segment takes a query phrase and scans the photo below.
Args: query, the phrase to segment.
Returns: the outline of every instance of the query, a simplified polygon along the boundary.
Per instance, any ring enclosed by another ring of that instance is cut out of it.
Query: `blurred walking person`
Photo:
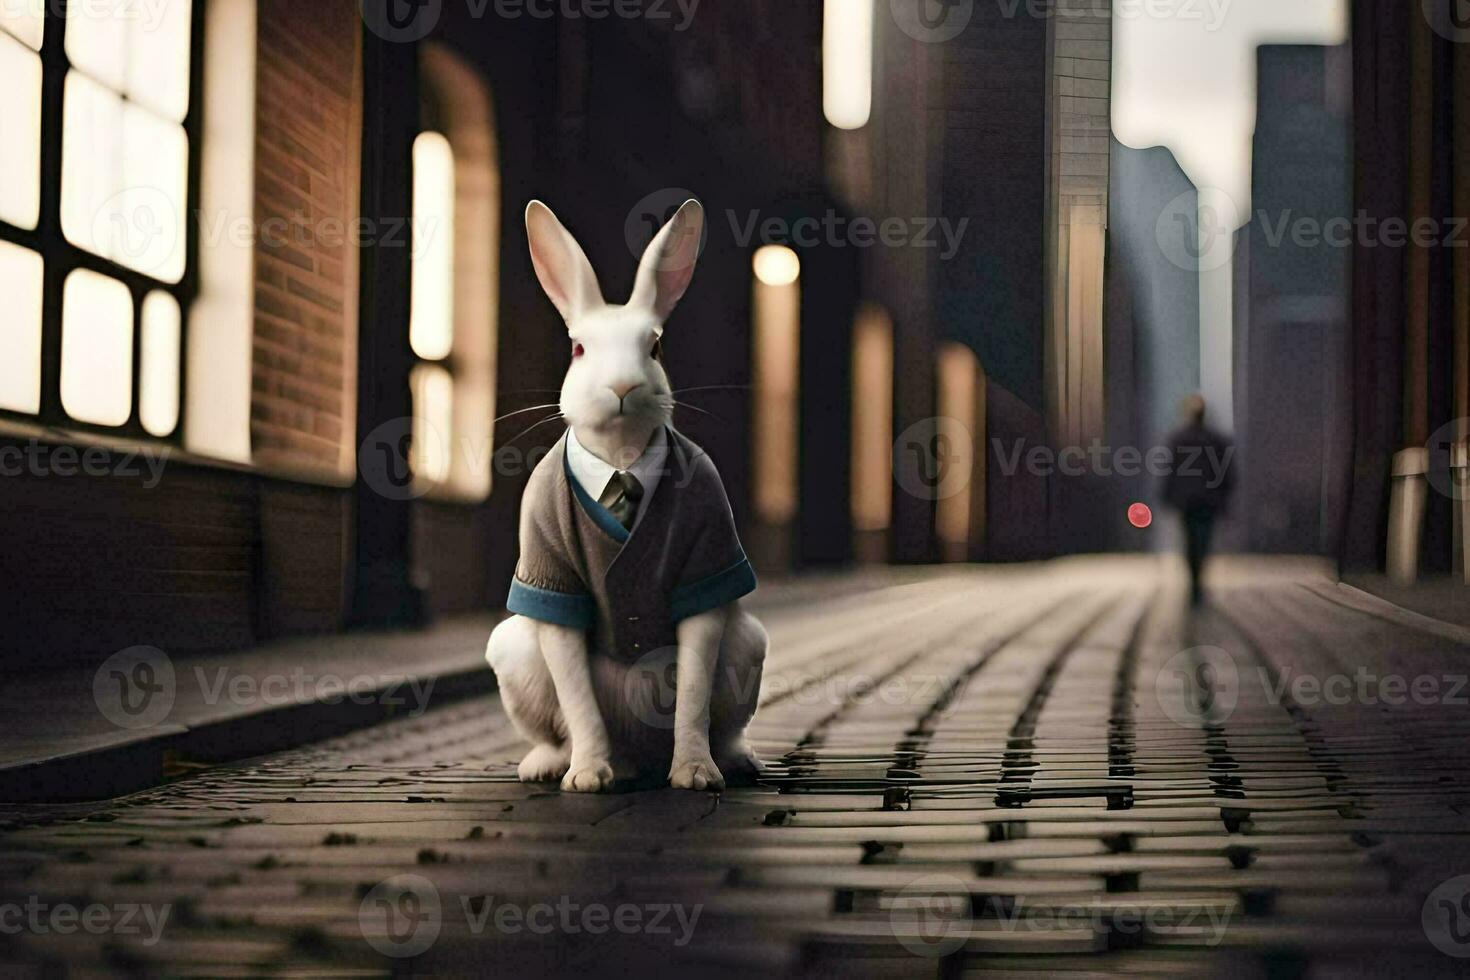
[[[1172,464],[1163,480],[1162,495],[1166,504],[1180,514],[1184,532],[1185,556],[1191,580],[1191,605],[1199,605],[1203,598],[1202,579],[1205,564],[1209,556],[1217,520],[1227,509],[1234,482],[1233,465],[1234,448],[1229,439],[1206,426],[1206,403],[1202,397],[1194,394],[1180,404],[1184,425],[1169,436],[1166,443],[1172,457]]]

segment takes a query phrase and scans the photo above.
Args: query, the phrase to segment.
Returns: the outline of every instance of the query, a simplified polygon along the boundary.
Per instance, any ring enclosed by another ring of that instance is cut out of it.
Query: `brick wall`
[[[237,649],[267,638],[338,630],[343,622],[350,498],[344,490],[266,478],[183,460],[163,449],[104,451],[83,441],[60,445],[0,436],[0,450],[10,471],[0,481],[0,535],[7,543],[7,560],[0,568],[0,671],[72,665],[94,666],[113,653],[137,645],[155,646],[172,656]],[[20,454],[32,454],[47,469],[35,471]],[[87,473],[77,463],[86,451]]]
[[[336,479],[352,471],[358,285],[356,251],[349,243],[359,209],[361,117],[360,24],[354,0],[260,0],[257,79],[256,214],[258,234],[251,432],[255,462],[270,470]]]
[[[90,477],[71,461],[68,475],[59,467],[68,452],[75,461],[84,449],[9,438],[0,441],[13,470],[21,452],[38,452],[47,469],[4,476],[0,526],[8,555],[0,570],[0,670],[98,663],[117,650],[139,645],[156,646],[171,655],[241,646],[253,639],[252,581],[259,538],[255,483],[228,471],[173,463],[156,448],[147,454],[89,451]]]

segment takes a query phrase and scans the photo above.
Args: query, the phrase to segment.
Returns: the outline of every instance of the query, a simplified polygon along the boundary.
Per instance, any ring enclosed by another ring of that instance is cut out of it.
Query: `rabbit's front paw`
[[[604,758],[596,758],[588,760],[579,760],[574,758],[561,783],[561,790],[568,792],[597,793],[611,788],[614,781],[614,774],[610,761]]]
[[[670,783],[673,788],[699,791],[708,790],[724,790],[725,780],[710,756],[706,753],[702,756],[675,760],[670,775]]]
[[[541,744],[534,747],[524,758],[519,765],[518,774],[521,781],[529,783],[544,782],[559,780],[569,769],[569,754],[565,747],[548,744]]]

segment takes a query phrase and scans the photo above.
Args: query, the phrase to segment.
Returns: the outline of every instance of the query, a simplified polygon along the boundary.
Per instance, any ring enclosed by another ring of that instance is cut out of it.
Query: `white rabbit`
[[[559,402],[570,432],[533,471],[522,504],[519,563],[508,606],[515,614],[494,630],[486,652],[510,719],[533,747],[518,767],[522,781],[560,780],[564,791],[606,791],[617,780],[667,777],[676,789],[721,789],[728,779],[753,779],[760,767],[743,734],[754,713],[768,640],[764,629],[737,601],[755,588],[755,577],[739,543],[721,481],[707,455],[670,426],[674,397],[659,355],[664,322],[690,285],[702,237],[705,210],[691,199],[655,237],[642,259],[632,297],[626,306],[608,305],[582,248],[545,205],[533,200],[526,215],[533,264],[543,287],[566,321],[573,355]],[[667,683],[663,705],[648,698]]]

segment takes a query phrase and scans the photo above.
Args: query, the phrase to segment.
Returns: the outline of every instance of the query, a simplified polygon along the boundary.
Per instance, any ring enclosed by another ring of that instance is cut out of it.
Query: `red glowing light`
[[[1151,525],[1153,518],[1152,510],[1145,504],[1139,502],[1131,505],[1128,510],[1128,520],[1135,528],[1144,529]]]

